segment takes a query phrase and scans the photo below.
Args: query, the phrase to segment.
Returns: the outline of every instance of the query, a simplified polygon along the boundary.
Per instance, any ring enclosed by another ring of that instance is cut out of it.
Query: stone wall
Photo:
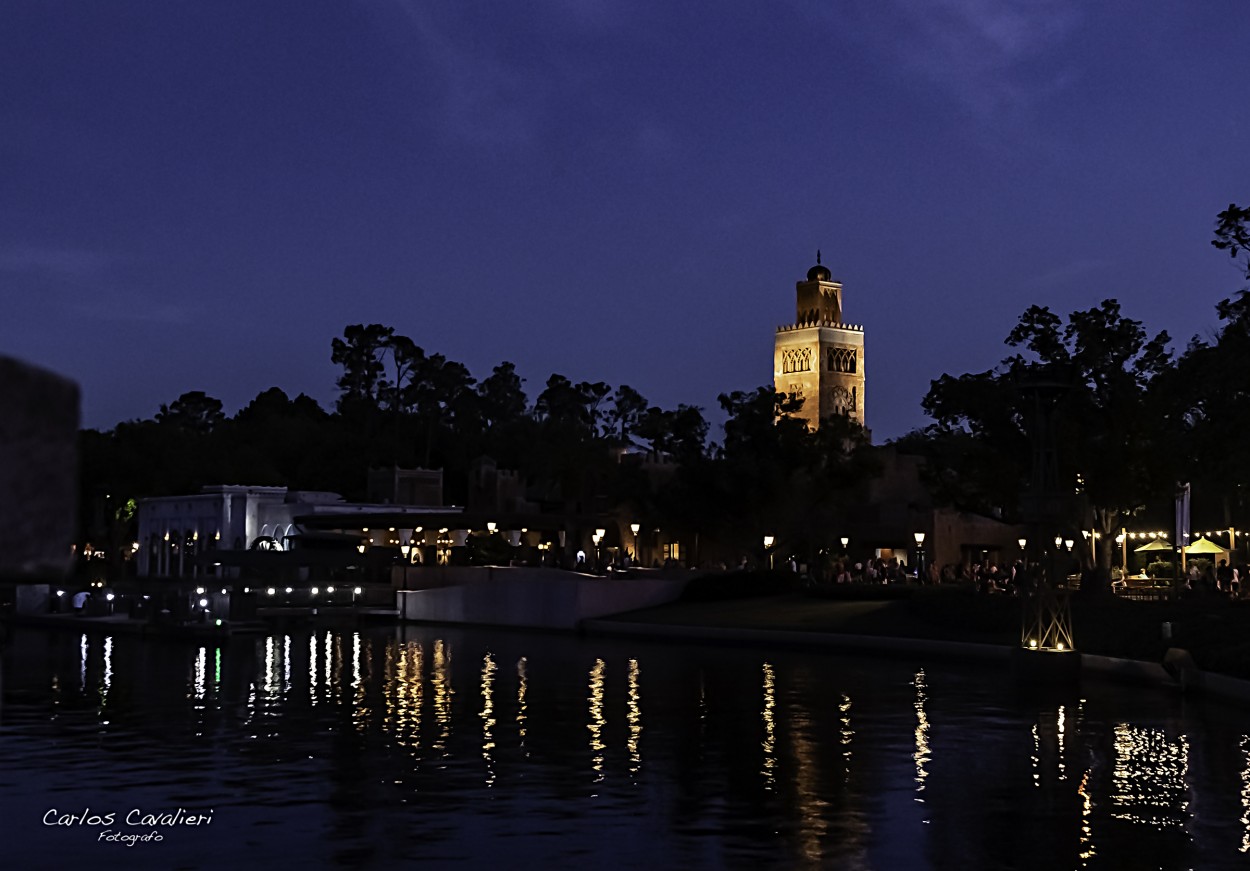
[[[79,390],[75,382],[0,355],[0,579],[45,579],[61,576],[69,570],[76,520],[77,491],[77,436],[79,425]]]

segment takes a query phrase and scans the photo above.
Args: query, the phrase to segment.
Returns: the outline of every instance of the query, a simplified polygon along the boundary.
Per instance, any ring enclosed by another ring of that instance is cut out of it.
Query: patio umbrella
[[[1188,554],[1221,554],[1225,553],[1227,549],[1221,547],[1217,544],[1203,537],[1200,538],[1184,550]]]
[[[1134,553],[1157,551],[1172,551],[1172,546],[1162,539],[1156,539],[1140,547],[1134,549]]]

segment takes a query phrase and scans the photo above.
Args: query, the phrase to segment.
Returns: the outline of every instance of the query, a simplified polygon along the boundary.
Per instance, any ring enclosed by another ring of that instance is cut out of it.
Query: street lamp
[[[843,536],[840,539],[844,554],[846,552],[850,541],[849,537]]]
[[[924,557],[923,544],[925,537],[925,532],[916,532],[913,534],[917,547],[917,582],[922,584],[924,575]]]
[[[496,522],[490,521],[492,522],[487,522],[486,526],[488,533],[493,534],[496,532],[497,526]]]
[[[634,558],[635,562],[639,562],[638,538],[641,527],[640,523],[635,522],[630,524],[630,528],[634,538]]]
[[[763,538],[764,547],[769,557],[769,566],[771,571],[773,568],[773,560],[774,556],[771,550],[775,541],[775,537],[771,535],[765,535]]]

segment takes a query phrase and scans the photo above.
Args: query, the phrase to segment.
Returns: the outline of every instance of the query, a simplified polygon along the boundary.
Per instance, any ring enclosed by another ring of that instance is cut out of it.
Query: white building
[[[289,490],[285,487],[218,485],[205,487],[197,494],[139,499],[137,515],[138,531],[137,576],[180,577],[196,574],[200,555],[215,550],[289,550],[301,531],[294,522],[297,517],[323,513],[345,514],[358,512],[363,515],[382,512],[420,514],[448,510],[438,506],[407,506],[348,503],[338,493]]]

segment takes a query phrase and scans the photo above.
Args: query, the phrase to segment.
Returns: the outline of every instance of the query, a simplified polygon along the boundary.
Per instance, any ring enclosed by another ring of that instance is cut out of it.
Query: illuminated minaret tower
[[[864,339],[862,326],[842,323],[842,285],[832,279],[831,271],[823,264],[818,250],[816,264],[796,286],[796,323],[779,327],[776,332],[774,366],[774,387],[779,392],[800,394],[805,400],[799,416],[814,428],[824,419],[835,414],[848,415],[866,428],[864,405],[865,398]]]

